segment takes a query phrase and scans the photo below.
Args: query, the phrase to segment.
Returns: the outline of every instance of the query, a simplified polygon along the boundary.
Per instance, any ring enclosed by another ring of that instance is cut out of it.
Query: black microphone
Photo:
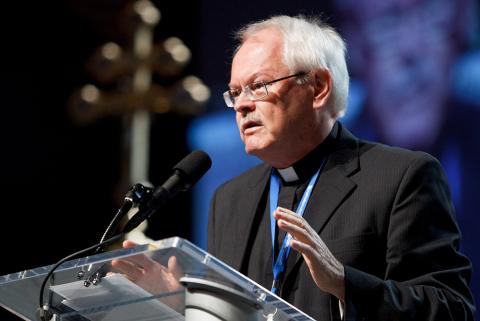
[[[154,190],[150,199],[145,206],[141,207],[137,213],[130,219],[123,230],[124,233],[128,233],[135,228],[142,222],[147,219],[158,210],[163,207],[166,203],[180,192],[188,190],[192,186],[210,169],[212,163],[210,157],[204,152],[200,150],[196,150],[188,155],[173,167],[173,173],[164,184],[154,189]]]

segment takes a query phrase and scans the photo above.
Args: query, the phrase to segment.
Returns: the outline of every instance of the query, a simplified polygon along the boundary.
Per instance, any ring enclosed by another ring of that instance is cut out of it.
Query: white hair
[[[329,71],[331,75],[333,84],[332,93],[329,102],[329,107],[332,114],[335,118],[345,115],[348,94],[349,82],[349,77],[346,62],[346,46],[344,41],[340,35],[330,26],[318,18],[309,18],[302,16],[293,17],[287,16],[274,16],[268,19],[248,24],[235,33],[240,44],[237,48],[237,51],[247,39],[261,30],[272,27],[280,30],[283,36],[283,59],[285,64],[292,72],[307,71],[318,69],[324,69]]]

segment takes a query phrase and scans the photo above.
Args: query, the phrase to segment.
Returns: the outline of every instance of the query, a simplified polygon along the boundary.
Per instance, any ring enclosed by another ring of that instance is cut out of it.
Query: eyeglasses
[[[252,83],[246,86],[242,89],[230,89],[223,93],[223,97],[225,102],[227,106],[233,108],[236,101],[243,91],[248,99],[252,101],[260,100],[268,95],[268,91],[267,86],[271,85],[279,81],[295,77],[302,76],[306,75],[306,72],[300,72],[295,74],[294,74],[266,82],[262,81]]]

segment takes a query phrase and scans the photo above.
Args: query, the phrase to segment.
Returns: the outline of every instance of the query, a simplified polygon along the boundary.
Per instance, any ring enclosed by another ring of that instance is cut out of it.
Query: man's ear
[[[312,78],[313,76],[314,96],[314,102],[313,104],[314,108],[321,108],[327,105],[327,103],[331,95],[332,89],[332,79],[331,75],[329,71],[325,69],[318,69],[313,72]]]

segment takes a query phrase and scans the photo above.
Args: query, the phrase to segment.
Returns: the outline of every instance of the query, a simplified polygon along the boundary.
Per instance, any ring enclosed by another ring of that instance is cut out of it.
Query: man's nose
[[[236,99],[235,101],[234,108],[236,112],[241,112],[250,111],[255,109],[255,102],[249,99],[246,94],[243,91]]]

